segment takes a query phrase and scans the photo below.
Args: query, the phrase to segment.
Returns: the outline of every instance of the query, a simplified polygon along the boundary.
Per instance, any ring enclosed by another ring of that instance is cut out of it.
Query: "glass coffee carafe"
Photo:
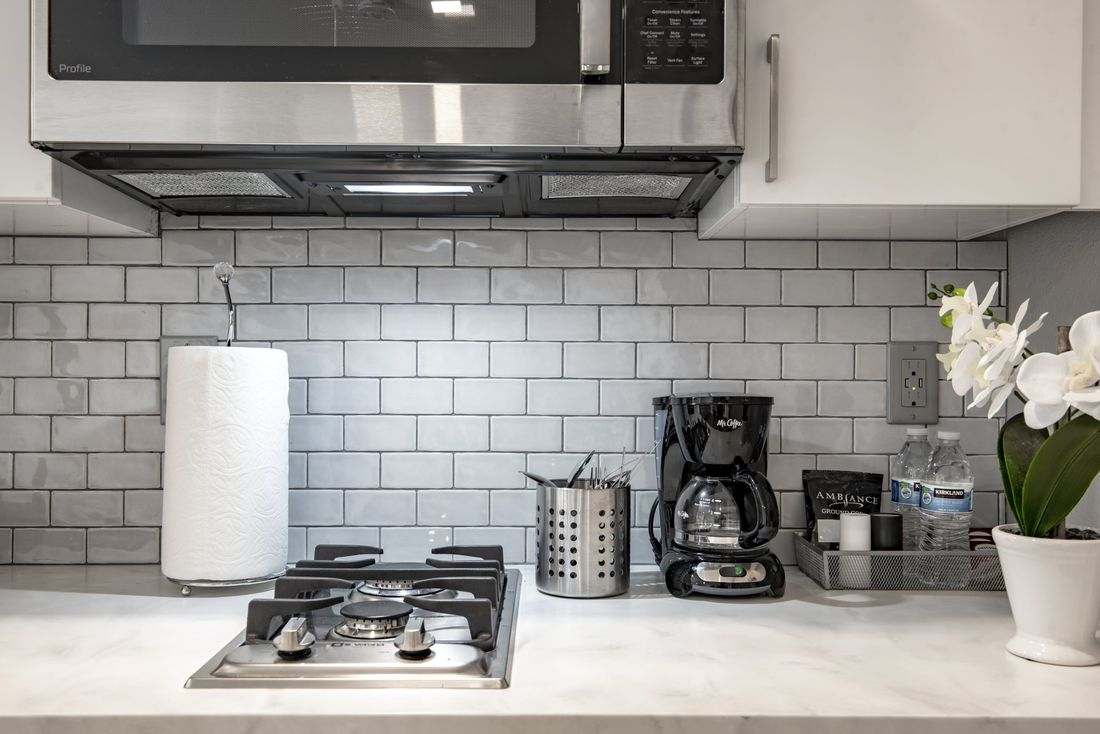
[[[773,515],[777,514],[771,489],[763,475],[746,471],[730,477],[695,476],[680,492],[674,511],[674,541],[678,546],[701,551],[727,551],[753,548],[766,544],[775,534]]]

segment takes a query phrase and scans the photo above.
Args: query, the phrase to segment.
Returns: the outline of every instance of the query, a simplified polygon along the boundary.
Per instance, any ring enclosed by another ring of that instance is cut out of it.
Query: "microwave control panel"
[[[625,83],[662,84],[716,84],[722,81],[724,74],[724,0],[627,0],[624,49],[625,55]]]

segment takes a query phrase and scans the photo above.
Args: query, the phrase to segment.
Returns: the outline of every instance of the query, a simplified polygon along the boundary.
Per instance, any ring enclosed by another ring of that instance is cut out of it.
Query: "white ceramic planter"
[[[1086,666],[1100,664],[1100,645],[1096,637],[1100,616],[1100,540],[1065,540],[1024,537],[1006,531],[1016,525],[1002,525],[993,530],[994,537],[1016,626],[1016,635],[1005,644],[1009,652],[1024,658],[1045,663],[1070,666]]]

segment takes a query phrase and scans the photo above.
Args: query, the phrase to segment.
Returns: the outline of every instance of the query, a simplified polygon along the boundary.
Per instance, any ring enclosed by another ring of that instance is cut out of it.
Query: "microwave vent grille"
[[[639,174],[598,174],[542,176],[542,199],[622,197],[639,198],[679,199],[691,181],[690,177],[667,175]]]
[[[192,172],[141,172],[113,174],[114,178],[151,196],[159,198],[178,197],[219,197],[232,196],[255,197],[290,197],[264,173],[233,171],[197,171]]]

